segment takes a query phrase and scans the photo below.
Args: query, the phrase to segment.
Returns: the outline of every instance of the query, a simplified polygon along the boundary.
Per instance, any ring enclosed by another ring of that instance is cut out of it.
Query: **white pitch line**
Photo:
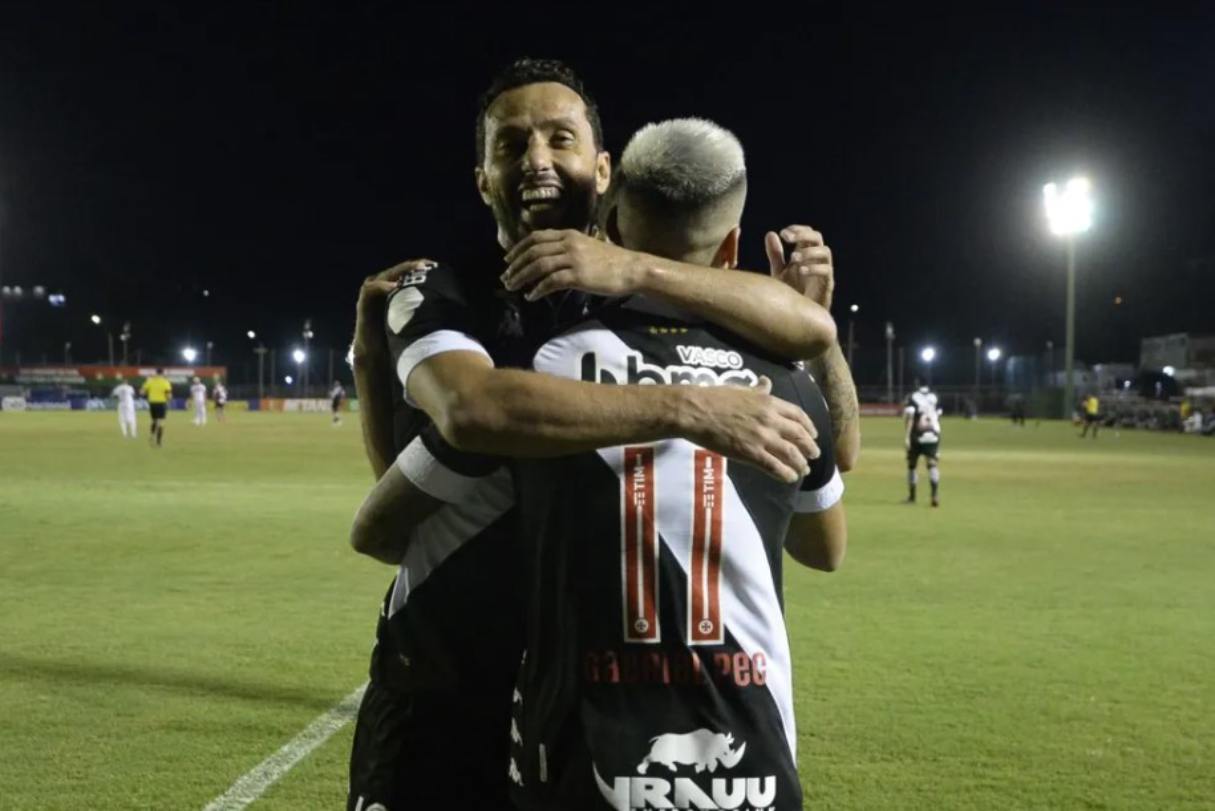
[[[305,757],[323,744],[334,734],[354,718],[367,685],[365,683],[343,699],[338,704],[315,719],[303,730],[274,753],[237,780],[226,792],[209,803],[202,811],[241,811],[257,799]]]

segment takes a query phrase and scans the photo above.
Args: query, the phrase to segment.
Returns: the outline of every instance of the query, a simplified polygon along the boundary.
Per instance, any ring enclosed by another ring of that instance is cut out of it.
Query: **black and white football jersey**
[[[827,510],[839,500],[843,489],[829,441],[803,482],[786,485],[683,440],[666,440],[544,460],[510,462],[528,585],[526,651],[513,701],[511,776],[517,803],[526,808],[801,808],[801,790],[797,781],[790,656],[782,609],[782,546],[793,512]],[[535,371],[602,384],[755,385],[762,374],[773,380],[773,394],[803,406],[823,437],[831,437],[830,419],[821,393],[808,373],[756,350],[729,333],[636,299],[606,306],[573,328],[543,343],[532,359]],[[416,484],[427,478],[452,481],[452,472],[430,458],[425,465],[401,466]]]
[[[911,439],[914,444],[927,445],[939,443],[941,435],[940,416],[937,396],[926,387],[922,387],[909,395],[905,403],[904,416],[911,420]]]

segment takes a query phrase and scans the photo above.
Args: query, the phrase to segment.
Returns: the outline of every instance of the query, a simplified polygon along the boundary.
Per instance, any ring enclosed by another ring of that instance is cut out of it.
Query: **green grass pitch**
[[[1130,431],[1082,441],[1061,422],[1016,430],[1002,422],[945,420],[941,510],[929,509],[923,472],[919,506],[903,506],[904,472],[897,420],[867,419],[861,467],[847,478],[851,547],[844,568],[832,575],[788,567],[785,598],[795,659],[800,760],[810,808],[827,809],[1215,809],[1215,441]],[[349,518],[370,481],[353,415],[335,430],[324,415],[238,413],[198,430],[175,411],[162,450],[121,439],[114,414],[0,414],[0,809],[199,809],[363,681],[378,603],[391,574],[347,550]],[[342,808],[349,726],[272,787],[253,809]]]

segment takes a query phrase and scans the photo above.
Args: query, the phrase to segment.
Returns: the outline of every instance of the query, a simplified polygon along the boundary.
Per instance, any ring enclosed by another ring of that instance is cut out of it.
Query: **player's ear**
[[[486,174],[482,168],[479,166],[474,169],[476,187],[479,194],[485,205],[491,206],[491,199],[488,180]]]
[[[741,232],[741,226],[735,226],[724,238],[718,248],[712,263],[713,267],[732,269],[738,266]]]
[[[610,185],[612,168],[610,154],[606,151],[600,151],[596,157],[595,177],[597,194],[602,195],[606,193]]]

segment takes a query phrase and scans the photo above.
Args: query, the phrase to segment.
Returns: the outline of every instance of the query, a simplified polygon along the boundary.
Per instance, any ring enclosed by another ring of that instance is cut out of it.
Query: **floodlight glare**
[[[256,335],[255,331],[251,330],[247,331],[247,337],[251,340],[255,339]]]
[[[302,364],[306,359],[306,354],[303,350],[296,348],[292,353],[292,357],[294,361],[298,364]]]
[[[97,314],[93,314],[90,318],[91,322],[95,325],[100,325],[101,321],[101,317]]]
[[[850,310],[853,314],[859,312],[859,305],[855,304],[851,305]]]
[[[989,361],[994,362],[998,361],[1002,355],[1002,351],[996,347],[992,347],[987,353],[987,357]]]
[[[289,385],[293,383],[293,377],[290,375],[286,375],[284,379],[285,383]]]
[[[1165,366],[1162,370],[1164,374],[1170,377],[1174,377],[1176,372],[1175,367],[1171,366]]]
[[[1062,189],[1054,182],[1044,185],[1044,199],[1046,212],[1051,232],[1062,236],[1078,234],[1088,230],[1092,224],[1094,206],[1090,194],[1091,189],[1089,181],[1081,176],[1070,179]]]
[[[187,362],[192,364],[196,359],[198,355],[197,351],[191,347],[187,347],[182,350],[182,356]]]
[[[935,359],[936,355],[935,349],[932,347],[926,347],[921,351],[920,356],[925,363],[930,363]]]

